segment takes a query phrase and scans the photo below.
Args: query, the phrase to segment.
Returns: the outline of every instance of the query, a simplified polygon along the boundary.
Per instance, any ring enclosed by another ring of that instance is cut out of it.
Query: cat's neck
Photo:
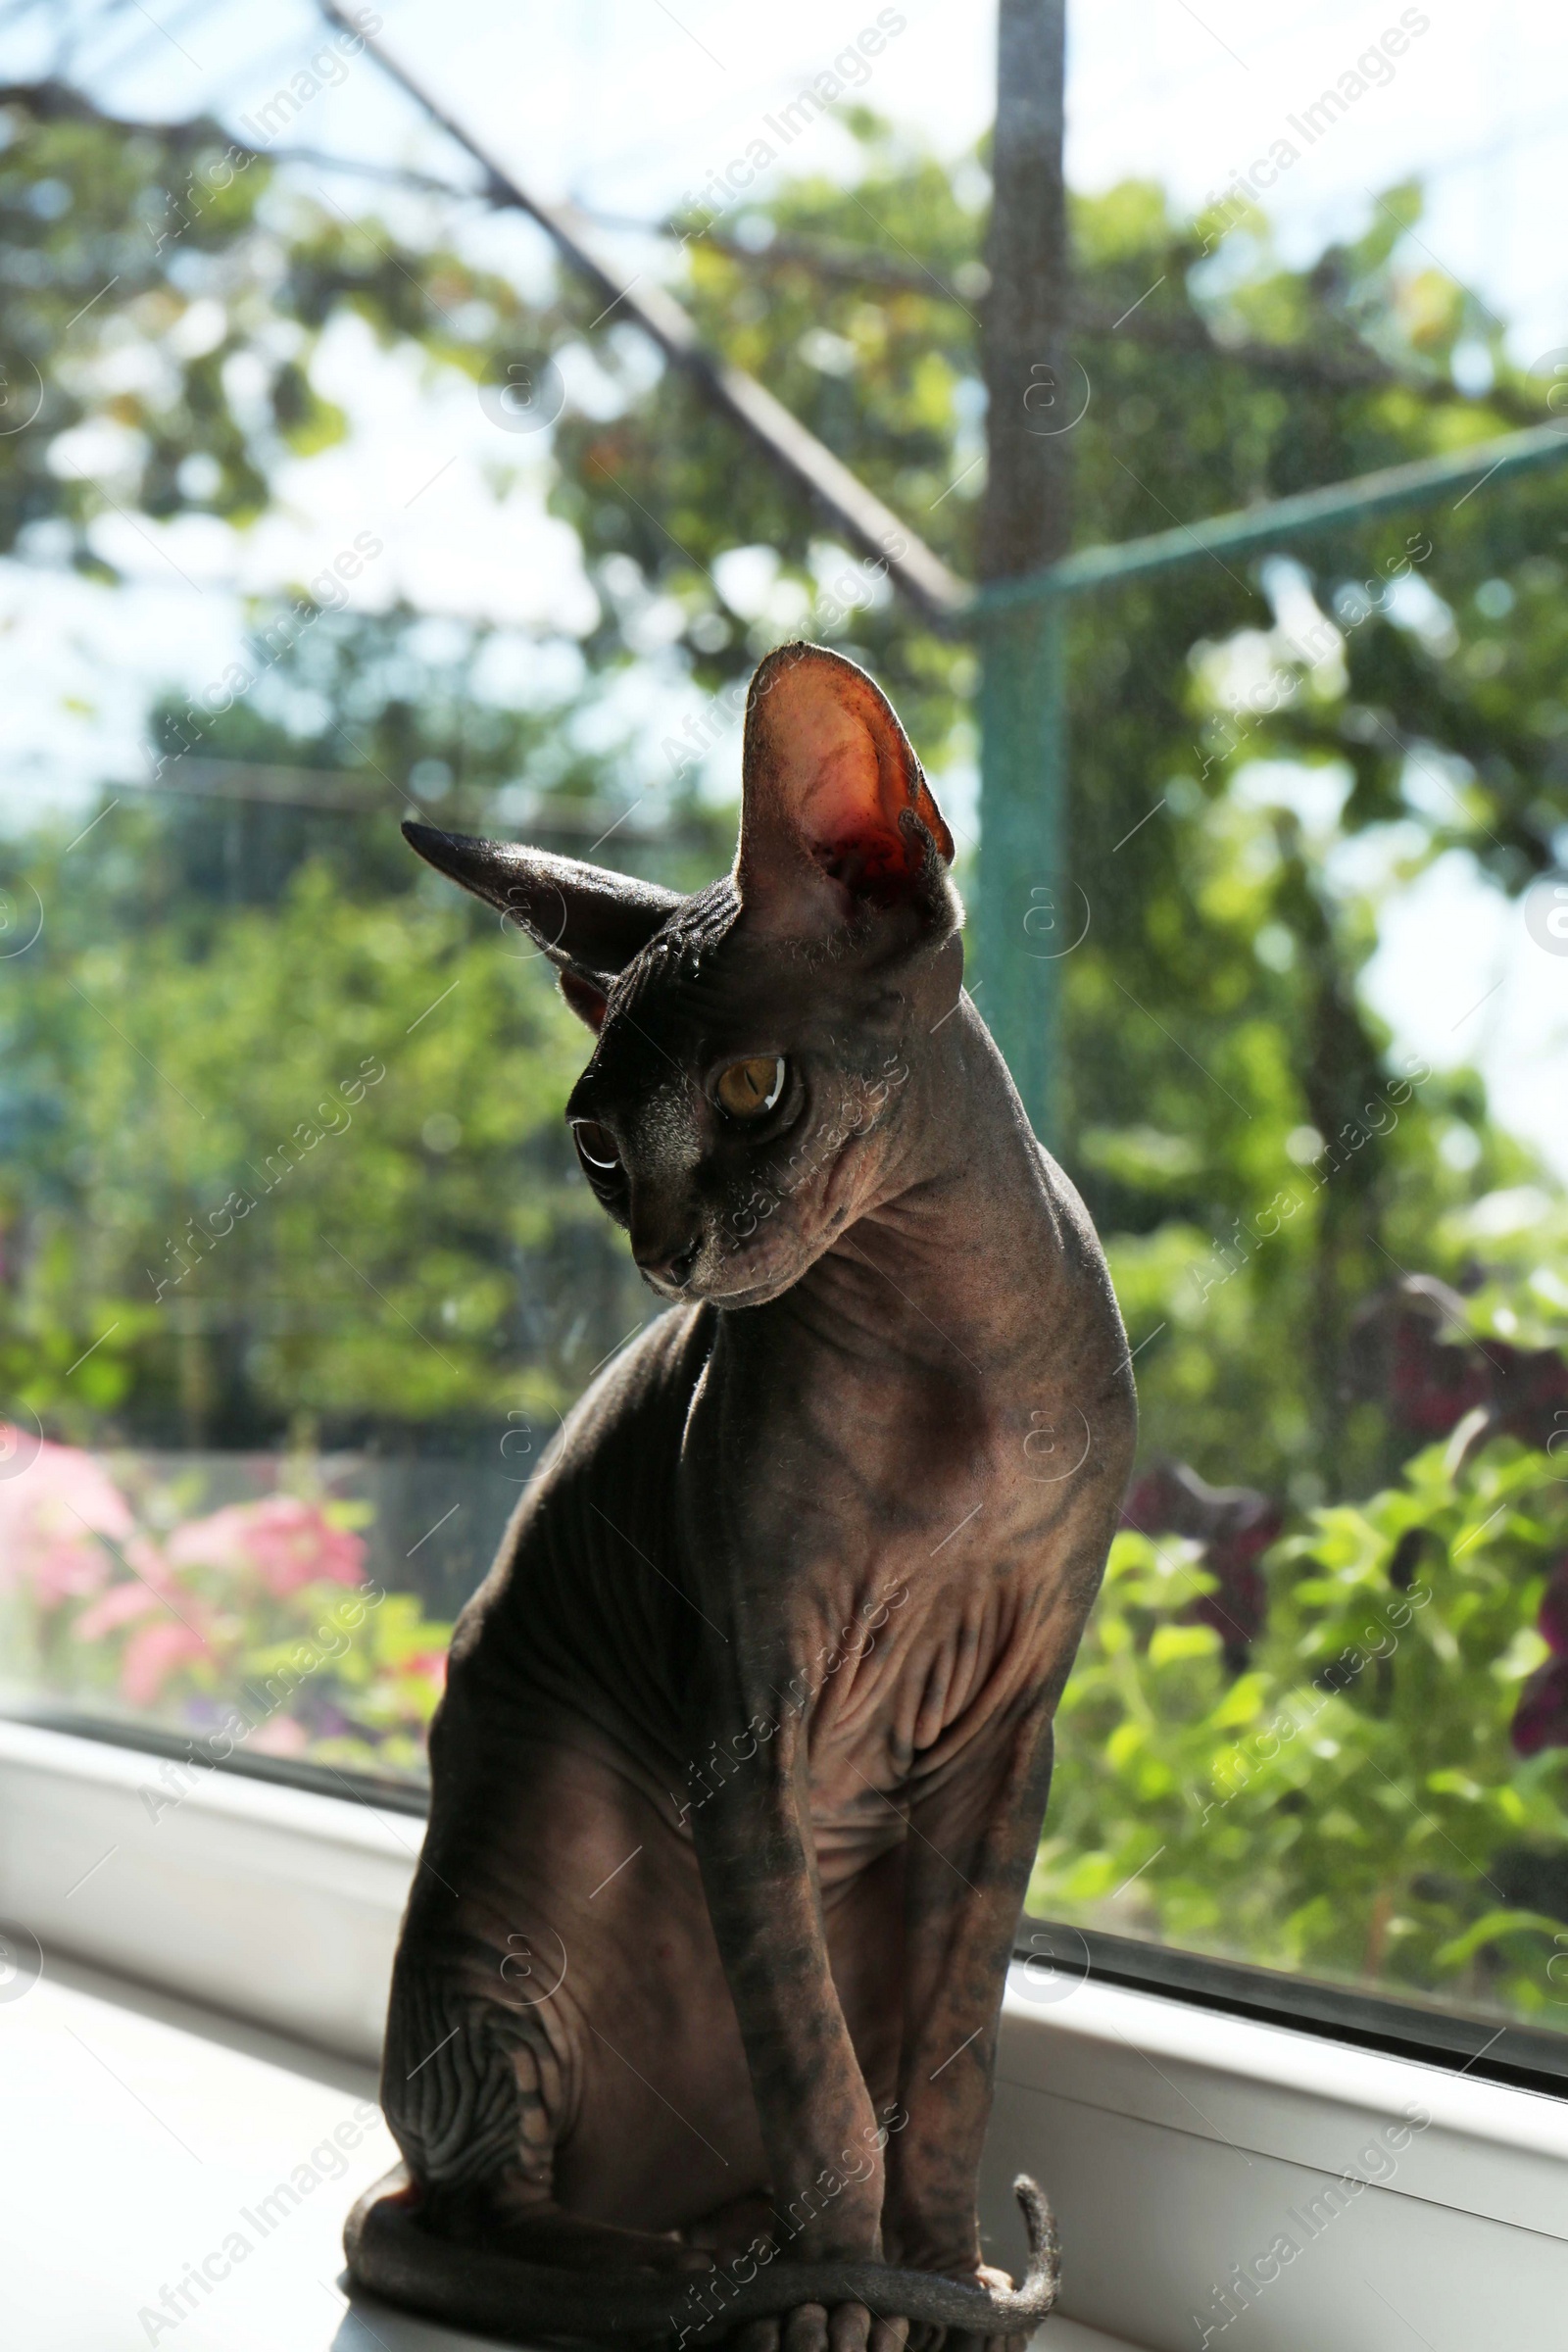
[[[848,1344],[886,1345],[935,1362],[955,1354],[983,1378],[1006,1369],[1039,1332],[1042,1298],[1063,1276],[1074,1239],[1063,1223],[1071,1192],[1040,1152],[998,1048],[966,996],[947,1021],[942,1042],[910,1074],[914,1093],[900,1123],[905,1142],[874,1200],[786,1298],[813,1328],[836,1328]]]

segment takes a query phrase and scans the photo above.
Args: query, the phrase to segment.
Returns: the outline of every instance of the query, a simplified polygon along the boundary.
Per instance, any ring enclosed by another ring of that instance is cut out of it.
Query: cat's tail
[[[419,2226],[408,2191],[380,2183],[357,2205],[344,2233],[349,2272],[355,2282],[389,2302],[508,2342],[523,2344],[547,2337],[625,2339],[682,2347],[712,2343],[746,2321],[784,2314],[802,2305],[860,2304],[876,2318],[905,2318],[987,2337],[1028,2333],[1048,2318],[1059,2286],[1059,2246],[1049,2202],[1034,2180],[1020,2175],[1013,2184],[1029,2239],[1024,2282],[1009,2292],[993,2292],[937,2276],[867,2261],[754,2262],[743,2279],[747,2258],[701,2273],[654,2276],[538,2266],[440,2238]]]

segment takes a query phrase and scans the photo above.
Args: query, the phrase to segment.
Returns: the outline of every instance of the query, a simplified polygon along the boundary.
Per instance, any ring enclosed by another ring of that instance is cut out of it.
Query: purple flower
[[[1285,1518],[1282,1506],[1260,1491],[1241,1487],[1211,1488],[1188,1465],[1163,1459],[1149,1467],[1129,1490],[1120,1524],[1150,1535],[1167,1531],[1201,1543],[1201,1563],[1216,1579],[1216,1590],[1194,1600],[1184,1613],[1188,1621],[1208,1625],[1221,1636],[1229,1662],[1239,1670],[1264,1623],[1268,1592],[1257,1562],[1279,1535]]]
[[[1524,1685],[1510,1729],[1511,1743],[1521,1756],[1532,1756],[1548,1747],[1568,1746],[1568,1655],[1549,1658]]]
[[[1538,1616],[1538,1628],[1556,1659],[1568,1656],[1568,1552],[1554,1563],[1543,1595]]]

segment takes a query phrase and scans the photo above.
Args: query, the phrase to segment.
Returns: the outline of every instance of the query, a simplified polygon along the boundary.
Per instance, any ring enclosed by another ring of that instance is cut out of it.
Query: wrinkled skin
[[[459,1628],[431,1745],[433,1812],[395,1969],[382,2096],[407,2167],[350,2225],[350,2264],[367,2282],[463,2317],[459,2248],[695,2292],[708,2266],[771,2263],[779,2307],[736,2331],[744,2352],[936,2352],[942,2324],[790,2298],[790,2266],[842,2259],[1004,2288],[982,2262],[975,2201],[1004,1972],[1047,1800],[1053,1715],[1099,1580],[1130,1465],[1135,1409],[1125,1342],[1097,1240],[1072,1187],[1031,1135],[1002,1060],[966,995],[947,831],[896,718],[863,673],[818,649],[785,648],[759,671],[749,708],[737,873],[689,902],[538,854],[410,829],[419,850],[541,942],[598,1043],[569,1106],[590,1182],[671,1309],[606,1369],[563,1426]],[[724,1110],[718,1079],[746,1059],[784,1072],[773,1106],[740,1120]],[[394,2208],[444,2251],[416,2279],[375,2251]],[[956,2350],[1021,2343],[1021,2334],[948,2328]]]

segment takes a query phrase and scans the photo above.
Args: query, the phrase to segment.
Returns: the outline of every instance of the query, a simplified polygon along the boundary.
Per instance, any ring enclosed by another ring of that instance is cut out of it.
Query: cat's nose
[[[692,1277],[701,1249],[701,1243],[698,1239],[672,1254],[659,1253],[639,1254],[637,1260],[640,1269],[652,1279],[677,1290],[686,1288]]]

